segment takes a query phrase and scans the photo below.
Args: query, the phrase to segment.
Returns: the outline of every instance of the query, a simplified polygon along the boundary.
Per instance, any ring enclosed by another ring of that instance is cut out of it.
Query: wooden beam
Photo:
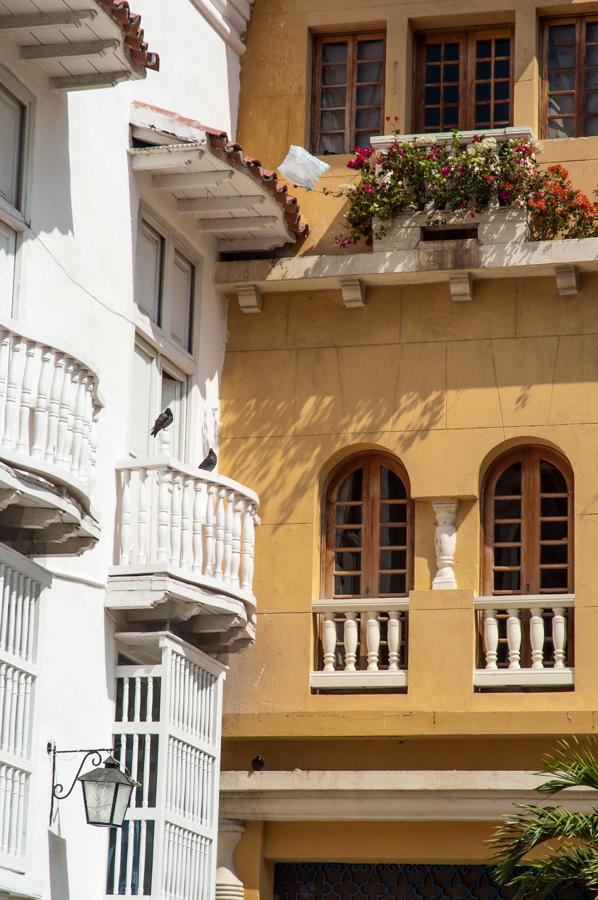
[[[201,188],[209,187],[213,185],[218,185],[232,178],[233,172],[232,168],[224,170],[213,170],[208,172],[204,172],[177,174],[153,175],[153,187],[157,189],[166,189],[171,190],[176,189]]]
[[[114,86],[122,81],[127,80],[131,77],[131,73],[127,69],[122,71],[106,72],[81,75],[58,76],[51,79],[52,88],[58,90],[72,90],[91,89],[106,86]]]
[[[0,16],[0,32],[37,30],[43,28],[54,28],[69,25],[80,26],[85,19],[95,19],[98,11],[93,9],[75,10],[66,10],[61,12],[25,14],[6,16]]]
[[[210,198],[185,198],[177,200],[177,208],[179,212],[199,215],[216,211],[241,211],[250,207],[261,206],[265,200],[265,195],[256,195],[254,196],[233,196]]]
[[[195,143],[191,143],[187,146],[158,146],[150,148],[139,148],[130,150],[132,161],[132,168],[137,171],[144,171],[154,170],[161,171],[172,168],[184,169],[189,175],[189,167],[201,160],[204,154],[204,148]]]
[[[197,226],[199,230],[212,233],[226,233],[234,231],[240,231],[259,230],[268,226],[277,224],[279,220],[276,216],[246,216],[234,218],[218,218],[199,220]]]
[[[100,40],[79,42],[41,45],[25,45],[20,47],[20,58],[28,60],[70,58],[86,58],[90,56],[104,56],[106,51],[114,49],[119,46],[119,42],[114,39],[111,40]]]
[[[242,285],[237,290],[237,296],[241,312],[248,314],[256,314],[262,312],[262,296],[259,288],[255,285]]]
[[[290,238],[286,238],[280,235],[266,234],[260,237],[248,238],[245,239],[241,238],[230,240],[220,239],[218,245],[218,249],[220,253],[241,253],[268,252],[290,242]]]
[[[366,290],[361,280],[357,278],[345,278],[340,280],[343,303],[346,308],[351,308],[364,307],[366,304]]]

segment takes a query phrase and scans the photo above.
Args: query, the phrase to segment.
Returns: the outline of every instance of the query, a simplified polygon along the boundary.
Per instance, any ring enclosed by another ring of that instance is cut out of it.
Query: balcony
[[[313,601],[312,608],[318,650],[316,668],[310,675],[310,688],[315,691],[368,691],[399,690],[407,688],[407,621],[409,605],[409,598],[363,600],[362,599]]]
[[[254,560],[254,531],[259,497],[246,487],[226,477],[202,471],[162,456],[125,462],[118,465],[117,550],[116,564],[110,569],[107,606],[121,616],[123,627],[142,630],[152,623],[176,622],[185,637],[205,650],[238,650],[254,640],[255,600],[252,589]]]
[[[96,423],[101,404],[98,395],[98,378],[93,368],[70,353],[51,346],[14,321],[6,320],[0,327],[0,541],[24,553],[36,555],[80,553],[98,539],[98,526],[90,511],[96,460]]]
[[[482,666],[474,671],[474,687],[487,689],[572,687],[574,683],[574,670],[571,652],[567,645],[567,633],[572,632],[573,594],[524,596],[479,597],[474,600],[474,607],[479,618],[479,661]]]

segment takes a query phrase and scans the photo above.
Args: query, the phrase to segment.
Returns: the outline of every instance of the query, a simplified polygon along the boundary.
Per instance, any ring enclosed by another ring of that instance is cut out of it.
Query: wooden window
[[[583,16],[544,20],[543,58],[543,96],[542,133],[544,137],[556,138],[598,135],[598,15]]]
[[[129,426],[129,443],[131,455],[141,457],[148,455],[157,455],[159,447],[159,438],[154,438],[149,433],[157,414],[167,407],[171,407],[174,417],[173,425],[169,428],[170,452],[174,458],[184,459],[186,420],[186,392],[187,380],[184,373],[178,370],[175,365],[139,337],[137,337],[134,348]]]
[[[372,136],[382,133],[384,96],[385,33],[365,33],[363,34],[318,36],[315,40],[315,62],[312,133],[312,151],[318,155],[351,153],[356,145],[368,146]]]
[[[193,300],[195,289],[195,268],[181,252],[175,249],[171,277],[171,287],[170,296],[171,302],[170,331],[172,339],[187,351],[191,351],[191,340]]]
[[[21,181],[24,149],[24,132],[25,108],[23,104],[0,84],[0,194],[12,207],[20,208]]]
[[[569,593],[573,591],[573,478],[570,466],[559,454],[546,448],[535,447],[514,449],[499,459],[487,476],[484,494],[484,593],[496,595]]]
[[[512,124],[513,75],[512,66],[513,35],[511,27],[442,33],[428,32],[418,34],[415,59],[414,129],[416,133],[449,131],[453,129],[468,130],[506,127]]]
[[[142,218],[139,228],[137,252],[136,302],[147,314],[156,325],[161,325],[164,263],[165,251],[165,238],[146,220]]]
[[[371,453],[353,458],[334,473],[329,482],[325,495],[324,594],[328,598],[405,596],[412,585],[412,533],[413,511],[406,472],[397,461],[380,453]]]

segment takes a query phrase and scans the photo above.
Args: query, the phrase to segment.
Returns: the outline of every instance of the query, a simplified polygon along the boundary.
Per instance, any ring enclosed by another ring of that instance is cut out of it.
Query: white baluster
[[[241,578],[241,586],[243,590],[252,593],[254,562],[255,526],[254,518],[255,516],[255,505],[251,502],[247,502],[243,518],[242,533],[242,555]]]
[[[171,501],[171,550],[170,563],[178,567],[180,564],[181,540],[181,518],[182,496],[182,477],[178,472],[173,477]]]
[[[530,609],[531,616],[530,621],[530,639],[532,654],[532,669],[543,669],[544,629],[544,621],[542,613],[542,608],[534,607]]]
[[[64,376],[62,381],[58,419],[58,431],[56,457],[55,461],[58,466],[65,467],[67,463],[67,455],[69,406],[74,366],[74,362],[70,357],[65,357],[64,364]]]
[[[8,373],[10,350],[10,345],[11,337],[9,332],[2,330],[0,333],[0,435],[5,434],[6,408],[7,395]]]
[[[170,502],[171,480],[171,472],[165,467],[158,469],[158,514],[157,519],[158,541],[157,560],[166,563],[170,557]]]
[[[129,565],[130,557],[131,535],[131,491],[130,487],[131,471],[127,469],[121,471],[121,518],[120,541],[120,565]]]
[[[345,611],[344,632],[345,662],[345,671],[350,672],[356,671],[356,653],[358,641],[357,625],[355,612]]]
[[[96,474],[97,452],[97,424],[100,408],[99,406],[95,406],[93,412],[91,425],[90,444],[89,480],[88,482],[90,494],[95,486]]]
[[[33,396],[33,385],[35,372],[37,344],[33,341],[27,341],[25,345],[26,349],[20,402],[19,425],[19,431],[17,443],[17,451],[24,454],[28,454],[31,446],[30,428],[32,407],[35,403]],[[46,410],[48,400],[47,395],[49,384],[49,373],[43,384],[40,376],[38,390],[38,405],[40,401],[40,394],[44,389],[46,394],[45,398]],[[44,375],[44,363],[40,374]],[[49,372],[49,362],[47,367]]]
[[[215,532],[216,515],[215,512],[215,500],[216,486],[212,483],[207,484],[207,507],[206,516],[204,557],[205,563],[205,574],[209,576],[214,576],[215,558],[216,551],[215,546],[216,539]]]
[[[324,663],[323,672],[334,672],[335,668],[334,665],[337,634],[336,629],[335,616],[335,612],[326,612],[323,619],[322,632],[323,661]]]
[[[65,451],[65,466],[72,474],[73,470],[73,450],[75,434],[75,411],[77,394],[82,376],[82,372],[78,365],[75,365],[72,370],[70,379],[68,409],[66,446]]]
[[[378,614],[376,611],[367,613],[366,639],[367,647],[368,671],[377,671],[379,667],[378,665],[380,638],[380,624]]]
[[[453,567],[456,549],[457,531],[455,524],[458,506],[458,499],[433,499],[432,502],[437,522],[435,534],[436,559],[437,571],[432,583],[433,590],[456,589],[457,585]]]
[[[565,665],[566,631],[566,626],[565,609],[561,607],[556,607],[553,609],[552,632],[554,650],[554,669],[563,669]]]
[[[73,474],[80,478],[82,477],[81,467],[83,446],[84,430],[85,402],[86,402],[88,385],[90,377],[88,373],[81,371],[75,399],[75,409],[73,433],[72,468]]]
[[[398,671],[401,641],[401,623],[398,611],[391,611],[388,613],[387,632],[387,638],[389,657],[389,662],[388,671]]]
[[[2,443],[4,447],[10,447],[14,446],[15,440],[15,432],[17,424],[19,387],[21,380],[21,363],[23,344],[23,339],[17,335],[13,337],[12,349],[9,359],[7,391],[6,392],[6,412],[4,433],[2,439]]]
[[[232,566],[233,544],[233,529],[235,496],[234,491],[226,491],[226,504],[224,524],[224,541],[223,564],[223,573],[224,581],[229,585],[232,581]]]
[[[44,346],[41,352],[41,366],[35,402],[32,455],[34,458],[43,459],[47,454],[48,440],[50,396],[54,372],[56,354],[51,348]]]
[[[53,363],[53,374],[48,408],[47,423],[47,433],[45,441],[45,457],[48,462],[54,462],[57,454],[58,426],[60,407],[60,400],[65,370],[65,358],[63,354],[56,354]],[[43,419],[38,426],[36,411],[36,416],[33,455],[43,446]],[[43,350],[42,352],[42,367],[43,365]]]
[[[193,517],[193,572],[201,572],[203,565],[203,531],[206,519],[207,494],[205,484],[202,480],[198,479],[195,481],[194,492]]]
[[[91,437],[93,414],[93,410],[94,378],[90,374],[87,380],[86,392],[84,397],[83,420],[83,428],[80,459],[79,466],[79,477],[85,482],[89,482],[90,473]]]
[[[223,579],[224,542],[225,526],[225,504],[226,488],[219,488],[217,494],[218,497],[216,511],[215,538],[215,564],[214,577],[218,579]]]
[[[182,512],[182,557],[181,566],[185,569],[191,569],[193,560],[193,511],[194,489],[194,483],[192,478],[185,478],[183,485]]]
[[[498,621],[496,615],[496,610],[489,609],[484,612],[484,637],[486,670],[497,670],[498,633]]]
[[[240,569],[241,553],[242,521],[245,505],[243,497],[235,494],[234,497],[233,522],[232,561],[231,582],[238,587],[240,583],[239,573]]]
[[[138,512],[138,531],[137,562],[144,565],[147,561],[147,514],[148,484],[148,474],[146,469],[143,468],[138,471],[138,502],[137,506]],[[149,482],[151,485],[151,475]]]
[[[509,669],[520,669],[520,652],[522,636],[521,629],[521,622],[519,608],[507,609],[508,618],[507,621],[507,638],[509,662]]]

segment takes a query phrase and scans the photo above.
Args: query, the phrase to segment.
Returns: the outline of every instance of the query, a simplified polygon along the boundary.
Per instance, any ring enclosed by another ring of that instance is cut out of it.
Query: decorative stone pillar
[[[216,900],[244,900],[244,886],[236,873],[233,860],[233,853],[244,831],[244,826],[242,822],[234,820],[220,820],[219,827],[217,853],[217,862],[215,896]]]
[[[436,521],[435,542],[437,571],[432,583],[432,589],[437,590],[456,589],[457,585],[453,568],[456,548],[457,531],[455,523],[459,500],[455,499],[443,499],[437,498],[432,500]]]

